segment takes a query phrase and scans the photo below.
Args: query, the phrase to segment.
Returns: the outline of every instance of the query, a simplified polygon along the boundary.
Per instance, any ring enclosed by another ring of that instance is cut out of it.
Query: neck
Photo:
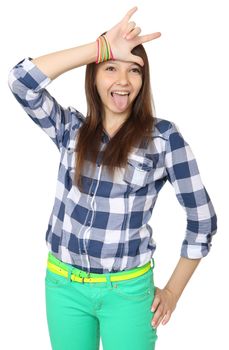
[[[128,116],[127,114],[123,115],[119,114],[112,115],[110,114],[103,117],[103,126],[106,128],[111,127],[117,127],[124,123]]]

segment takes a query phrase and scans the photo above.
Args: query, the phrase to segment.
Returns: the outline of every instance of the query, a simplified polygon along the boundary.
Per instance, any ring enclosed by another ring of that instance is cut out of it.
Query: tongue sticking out
[[[116,106],[120,109],[125,109],[127,107],[128,101],[128,95],[119,95],[115,93],[113,93],[113,99]]]

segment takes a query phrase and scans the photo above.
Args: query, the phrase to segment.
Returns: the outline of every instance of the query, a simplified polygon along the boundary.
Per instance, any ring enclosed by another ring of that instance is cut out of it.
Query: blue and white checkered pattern
[[[87,272],[105,273],[129,269],[141,266],[150,261],[156,248],[156,244],[152,236],[152,227],[148,224],[159,192],[167,180],[171,183],[174,188],[177,199],[186,212],[187,216],[187,229],[181,247],[181,256],[193,259],[201,258],[207,255],[210,249],[212,237],[216,232],[217,226],[217,218],[210,198],[201,180],[196,161],[190,147],[181,134],[174,122],[163,119],[156,118],[155,128],[152,132],[152,142],[139,148],[134,148],[129,155],[127,164],[125,168],[117,168],[113,177],[109,175],[106,166],[100,164],[100,157],[98,157],[95,172],[89,160],[86,161],[81,173],[83,174],[83,193],[73,184],[74,172],[74,150],[80,126],[84,123],[85,117],[73,107],[63,108],[50,94],[45,88],[51,81],[28,57],[19,62],[9,73],[9,86],[17,100],[32,120],[44,130],[56,145],[60,153],[60,161],[54,205],[50,217],[46,234],[47,247],[57,258]],[[101,141],[100,156],[110,138],[105,129]]]

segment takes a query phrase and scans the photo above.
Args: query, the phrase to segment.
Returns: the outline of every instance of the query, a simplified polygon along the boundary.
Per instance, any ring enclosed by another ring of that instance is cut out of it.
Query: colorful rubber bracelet
[[[106,35],[103,36],[106,44],[106,48],[107,60],[109,60],[111,56],[110,53],[110,47],[106,37],[104,36]]]
[[[99,38],[96,40],[97,44],[97,53],[96,64],[100,63],[99,62],[99,53],[100,47],[99,40],[100,42]]]
[[[97,53],[96,64],[112,59],[114,59],[114,56],[111,49],[109,42],[105,36],[106,35],[101,35],[101,36],[97,38]]]
[[[102,58],[102,62],[107,61],[108,59],[108,55],[109,57],[108,52],[105,38],[102,34],[101,39],[103,43],[103,46],[102,55],[103,53]]]
[[[100,62],[103,62],[104,60],[104,40],[102,36],[100,38],[101,45],[100,56]]]
[[[112,52],[110,44],[107,38],[104,36],[106,41],[109,53],[109,59],[113,59],[114,61],[114,56]]]

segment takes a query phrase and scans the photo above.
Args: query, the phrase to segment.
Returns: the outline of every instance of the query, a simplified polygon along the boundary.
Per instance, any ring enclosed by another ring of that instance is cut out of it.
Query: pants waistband
[[[154,259],[152,258],[153,263],[152,267],[150,261],[144,265],[139,267],[128,270],[126,270],[119,272],[102,274],[92,273],[88,273],[84,271],[74,267],[72,265],[65,263],[58,259],[50,252],[48,254],[47,268],[52,272],[58,274],[67,278],[73,281],[82,282],[80,283],[89,282],[107,282],[107,276],[109,275],[110,281],[118,281],[130,279],[137,277],[145,273],[149,270],[155,266]]]

